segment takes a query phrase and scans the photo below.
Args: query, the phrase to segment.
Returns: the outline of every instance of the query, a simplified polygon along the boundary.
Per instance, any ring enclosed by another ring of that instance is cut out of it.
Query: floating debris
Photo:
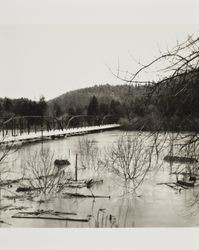
[[[23,211],[18,213],[20,214],[29,215],[45,215],[43,214],[52,215],[58,216],[67,215],[77,215],[77,213],[75,212],[63,212],[51,210],[46,210],[40,209],[42,210],[31,211],[33,212],[29,212]]]
[[[90,188],[95,185],[103,184],[103,180],[102,179],[98,180],[91,179],[86,181],[85,180],[86,187],[89,188]]]
[[[62,160],[58,159],[57,158],[54,162],[55,165],[62,166],[66,165],[67,166],[71,165],[69,161],[67,159],[63,160],[62,158]]]
[[[16,192],[30,192],[31,191],[31,187],[18,187],[16,190]]]
[[[187,181],[177,180],[177,184],[182,185],[180,186],[194,187],[195,183],[195,181]]]
[[[24,216],[19,214],[17,215],[13,215],[12,218],[28,219],[39,219],[54,220],[68,221],[81,222],[89,222],[90,219],[88,218],[71,218],[67,217],[63,218],[57,217],[53,217],[37,216]]]
[[[184,163],[196,163],[199,161],[195,158],[193,157],[189,157],[173,156],[168,155],[164,157],[164,160],[168,162]]]
[[[95,195],[86,195],[78,193],[72,193],[66,192],[68,193],[63,193],[63,198],[71,197],[72,198],[106,198],[110,199],[112,197],[110,196]]]
[[[79,181],[72,180],[68,180],[64,185],[65,188],[82,188],[86,187],[86,185],[85,180],[77,180]]]
[[[199,183],[196,176],[193,174],[184,172],[182,173],[184,174],[180,173],[176,175],[177,179],[177,183],[183,186],[189,187],[193,187],[199,185]],[[180,179],[177,177],[180,176]]]
[[[16,192],[28,192],[40,190],[44,189],[41,187],[35,188],[36,187],[25,186],[20,186],[22,187],[18,187],[16,190]]]
[[[63,216],[70,215],[75,216],[78,214],[74,212],[63,212],[51,210],[35,210],[37,211],[29,212],[19,212],[11,217],[13,218],[30,219],[39,219],[56,220],[68,221],[81,222],[89,222],[90,218],[89,216],[86,218],[81,218],[65,217]],[[52,217],[55,216],[57,217]]]
[[[15,202],[16,199],[23,200],[25,197],[27,199],[31,197],[30,195],[15,195],[11,196],[7,195],[4,195],[3,197],[9,200],[14,200]]]
[[[64,187],[69,188],[82,188],[87,187],[85,188],[90,188],[95,185],[99,185],[103,183],[103,180],[98,180],[90,179],[88,180],[77,180],[79,181],[71,180],[67,181],[64,185]]]
[[[19,206],[21,207],[13,207],[9,209],[10,211],[15,210],[24,210],[22,209],[26,210],[24,209],[29,209],[29,207]]]

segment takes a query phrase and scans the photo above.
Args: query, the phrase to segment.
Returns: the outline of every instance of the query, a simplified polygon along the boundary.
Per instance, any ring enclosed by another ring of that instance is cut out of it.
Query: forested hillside
[[[126,129],[135,130],[153,130],[164,131],[168,130],[177,131],[192,131],[198,130],[199,124],[199,98],[198,100],[199,90],[198,84],[199,78],[198,71],[191,71],[185,76],[180,76],[174,79],[170,79],[166,81],[157,88],[157,83],[148,85],[128,85],[126,84],[114,86],[108,84],[104,85],[98,85],[91,87],[68,92],[47,102],[43,96],[38,102],[30,100],[26,98],[13,99],[5,98],[0,98],[0,116],[9,118],[14,115],[25,116],[35,115],[38,116],[46,115],[61,118],[68,116],[85,114],[90,115],[103,116],[109,114],[119,117],[121,123]]]
[[[79,115],[83,114],[88,115],[92,115],[103,116],[109,114],[118,116],[119,118],[123,118],[127,119],[129,123],[134,112],[142,116],[143,111],[143,107],[144,103],[141,104],[142,100],[146,97],[148,90],[147,90],[149,86],[131,85],[126,84],[113,86],[114,85],[105,84],[107,85],[96,85],[92,87],[85,88],[72,91],[66,93],[51,100],[46,102],[43,96],[38,102],[25,98],[11,99],[6,97],[4,98],[0,98],[0,116],[6,118],[13,116],[41,116],[45,115],[50,116],[54,116],[58,118],[62,118],[68,116]]]
[[[68,92],[56,98],[51,100],[48,102],[49,114],[58,116],[67,115],[84,114],[88,114],[89,112],[88,108],[91,101],[94,96],[97,101],[98,110],[96,114],[101,115],[109,113],[123,116],[127,116],[126,115],[127,102],[131,102],[136,99],[141,97],[146,94],[146,86],[140,86],[136,85],[136,86],[130,85],[132,86],[126,84],[113,86],[108,84],[104,85],[96,85],[92,87],[80,89],[73,91]]]

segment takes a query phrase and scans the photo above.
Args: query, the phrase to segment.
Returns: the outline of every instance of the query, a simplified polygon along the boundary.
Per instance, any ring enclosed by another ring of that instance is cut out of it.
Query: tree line
[[[13,99],[7,98],[7,97],[0,99],[0,117],[8,118],[14,116],[44,116],[46,112],[47,108],[47,102],[46,102],[44,97],[42,96],[39,101],[34,101],[27,98],[23,98]]]
[[[191,70],[184,80],[180,77],[166,81],[158,90],[153,91],[153,84],[142,85],[139,91],[139,87],[133,88],[123,94],[123,99],[121,102],[115,94],[115,98],[109,100],[97,97],[96,95],[91,96],[87,101],[87,103],[83,106],[81,102],[77,102],[72,105],[67,106],[62,104],[62,107],[58,102],[54,102],[52,106],[47,102],[46,102],[44,97],[41,97],[39,101],[33,101],[26,98],[13,99],[7,98],[0,99],[0,117],[10,117],[14,115],[23,116],[42,116],[46,115],[53,116],[60,118],[64,116],[86,115],[99,116],[111,115],[119,117],[121,123],[126,129],[133,130],[155,130],[188,131],[197,130],[199,123],[199,101],[198,97],[199,93],[198,82],[199,78],[197,72]],[[183,81],[189,84],[189,88],[185,91],[181,91],[181,88],[178,83]]]

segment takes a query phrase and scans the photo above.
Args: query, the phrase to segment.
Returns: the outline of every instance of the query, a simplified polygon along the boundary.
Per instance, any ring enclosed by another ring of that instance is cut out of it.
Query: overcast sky
[[[104,83],[116,84],[121,83],[110,72],[107,67],[108,64],[113,70],[116,69],[119,61],[121,68],[133,72],[136,68],[135,62],[132,60],[132,56],[136,59],[145,63],[149,61],[159,54],[159,49],[164,50],[175,45],[177,40],[181,41],[185,40],[188,34],[198,33],[199,29],[199,24],[190,24],[194,22],[193,17],[195,13],[195,7],[189,20],[190,25],[184,24],[182,19],[176,17],[176,24],[170,24],[175,16],[167,17],[167,22],[163,22],[162,17],[158,11],[159,21],[154,19],[156,11],[148,13],[150,6],[143,3],[139,6],[126,1],[126,11],[127,15],[123,12],[124,4],[119,1],[109,1],[113,4],[106,5],[104,1],[100,4],[95,6],[88,0],[84,6],[81,1],[47,1],[33,1],[18,1],[18,6],[15,1],[0,1],[1,6],[0,14],[0,96],[17,97],[25,97],[37,99],[43,94],[48,100],[70,90]],[[139,14],[136,20],[126,18],[132,13],[136,13],[134,8],[143,7],[142,14],[148,15],[149,22],[143,18],[141,23]],[[108,10],[110,15],[113,19],[108,20]],[[98,15],[104,11],[104,16]],[[113,13],[109,10],[114,9]],[[183,8],[187,6],[182,4]],[[155,20],[155,24],[151,23]]]

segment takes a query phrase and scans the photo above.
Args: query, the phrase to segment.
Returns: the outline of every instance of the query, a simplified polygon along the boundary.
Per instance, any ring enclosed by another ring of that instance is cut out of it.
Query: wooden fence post
[[[78,179],[77,174],[77,164],[78,154],[76,154],[75,167],[75,181],[79,180]]]

